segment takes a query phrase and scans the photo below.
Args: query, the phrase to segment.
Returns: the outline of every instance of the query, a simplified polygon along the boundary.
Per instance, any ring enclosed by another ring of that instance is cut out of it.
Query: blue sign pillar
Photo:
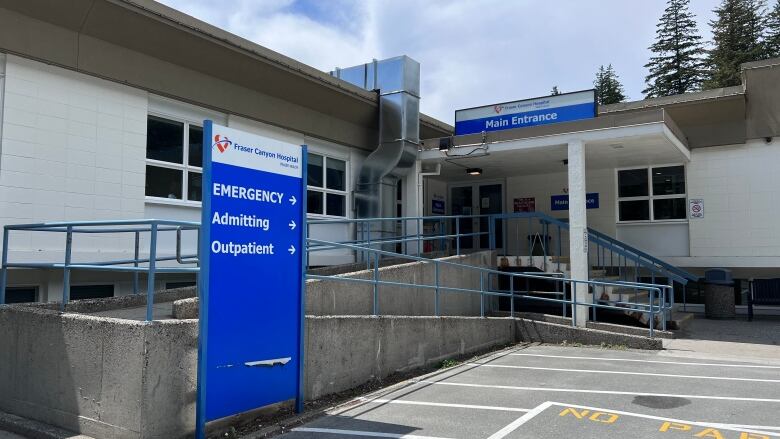
[[[207,120],[204,124],[203,157],[203,187],[200,247],[200,324],[196,437],[205,438],[205,423],[283,401],[296,400],[296,410],[302,411],[304,305],[305,229],[306,147],[287,143],[217,125]]]

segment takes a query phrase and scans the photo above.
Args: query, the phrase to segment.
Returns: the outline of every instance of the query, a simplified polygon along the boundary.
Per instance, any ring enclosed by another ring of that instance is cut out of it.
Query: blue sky
[[[665,7],[666,0],[463,0],[162,0],[165,4],[314,67],[325,71],[403,54],[421,62],[421,111],[451,124],[456,109],[544,95],[556,84],[562,92],[590,88],[598,65],[613,63],[631,101],[641,99],[649,52],[647,48],[653,41],[657,22]],[[691,6],[705,40],[710,38],[709,23],[719,0],[691,0]]]

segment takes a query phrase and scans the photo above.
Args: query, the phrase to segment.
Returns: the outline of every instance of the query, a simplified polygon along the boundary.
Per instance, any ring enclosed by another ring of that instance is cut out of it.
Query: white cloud
[[[613,64],[632,100],[641,99],[649,46],[653,41],[656,23],[665,6],[665,0],[602,0],[598,2],[584,2],[580,0],[513,0],[452,1],[446,0],[344,0],[294,5],[292,0],[163,0],[169,5],[278,52],[325,71],[407,53],[422,64],[421,106],[424,112],[452,124],[455,109],[548,94],[554,84],[563,92],[591,88],[594,74],[600,64]],[[699,16],[700,30],[708,34],[707,22],[718,0],[700,0],[691,6]]]

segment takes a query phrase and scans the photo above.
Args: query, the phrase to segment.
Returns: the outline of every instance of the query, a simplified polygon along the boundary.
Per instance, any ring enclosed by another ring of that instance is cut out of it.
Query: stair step
[[[670,319],[667,323],[667,328],[679,330],[690,324],[695,317],[693,313],[684,312],[678,311],[673,311]]]

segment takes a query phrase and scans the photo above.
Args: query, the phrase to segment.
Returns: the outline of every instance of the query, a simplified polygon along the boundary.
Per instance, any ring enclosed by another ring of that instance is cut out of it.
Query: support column
[[[569,240],[570,268],[571,278],[577,280],[589,280],[589,274],[586,203],[585,152],[584,142],[579,140],[568,142],[568,163],[569,215],[570,235]],[[571,313],[576,316],[577,326],[585,327],[588,319],[588,308],[584,306],[577,306]],[[587,284],[577,284],[572,293],[576,297],[577,303],[585,303],[589,301]]]
[[[403,205],[402,216],[407,217],[417,217],[424,216],[422,194],[422,187],[419,183],[423,177],[419,175],[421,171],[421,163],[418,159],[414,165],[409,168],[408,172],[404,175],[403,182],[402,203]],[[422,221],[406,220],[406,235],[411,236],[419,235],[424,232]],[[407,254],[414,255],[418,255],[418,246],[419,244],[420,253],[424,252],[425,241],[420,240],[419,243],[415,241],[408,241],[405,248]]]

